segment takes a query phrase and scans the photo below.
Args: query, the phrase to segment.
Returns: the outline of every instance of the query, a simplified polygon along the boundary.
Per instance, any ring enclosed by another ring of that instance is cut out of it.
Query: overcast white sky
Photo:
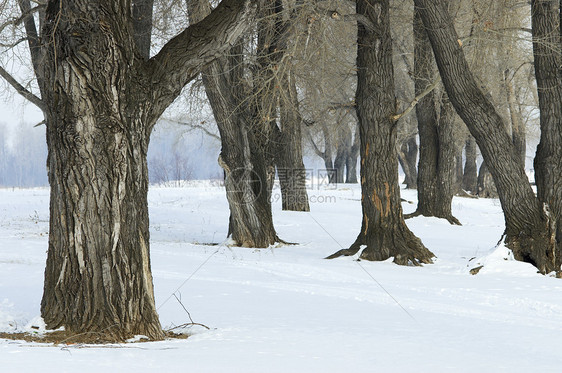
[[[0,122],[3,122],[13,127],[21,123],[27,123],[34,125],[43,120],[43,116],[40,110],[30,103],[18,95],[11,92],[0,92]]]

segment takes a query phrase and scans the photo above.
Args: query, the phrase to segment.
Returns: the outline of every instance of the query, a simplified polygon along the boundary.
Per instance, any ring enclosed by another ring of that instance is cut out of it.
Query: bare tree
[[[406,217],[422,215],[427,216],[433,216],[446,219],[452,224],[460,225],[459,221],[452,215],[451,206],[453,196],[455,192],[456,158],[457,153],[455,137],[458,132],[455,120],[454,111],[446,95],[435,92],[436,72],[431,46],[423,26],[418,10],[416,8],[414,18],[414,78],[416,98],[431,90],[420,99],[416,106],[416,112],[420,142],[420,154],[417,185],[418,197],[418,203],[417,210]]]
[[[556,214],[549,210],[560,200],[556,193],[551,194],[552,200],[545,201],[539,192],[539,199],[534,195],[517,152],[507,131],[504,121],[490,101],[482,91],[470,71],[453,24],[443,1],[414,0],[430,39],[441,77],[450,99],[457,112],[468,126],[479,146],[496,184],[505,219],[505,242],[513,252],[516,259],[532,263],[543,273],[560,270],[560,249],[556,243]],[[560,31],[553,26],[554,16],[551,12],[547,28],[557,39]],[[552,159],[544,163],[555,167],[556,163]],[[537,14],[535,13],[533,25],[536,29]],[[552,6],[552,2],[545,2],[539,5]],[[533,1],[533,8],[538,5]],[[536,67],[541,67],[539,62]]]
[[[358,47],[357,62],[358,78],[356,99],[361,137],[361,147],[362,223],[361,230],[356,240],[349,249],[341,250],[327,258],[333,258],[343,255],[352,255],[363,249],[360,257],[369,260],[383,260],[394,256],[394,262],[401,265],[428,263],[432,262],[433,255],[407,227],[403,218],[398,181],[398,163],[396,143],[396,123],[393,119],[396,110],[394,96],[395,89],[393,76],[392,51],[389,16],[389,0],[376,1],[356,0],[357,15],[365,19],[365,24],[358,25]]]

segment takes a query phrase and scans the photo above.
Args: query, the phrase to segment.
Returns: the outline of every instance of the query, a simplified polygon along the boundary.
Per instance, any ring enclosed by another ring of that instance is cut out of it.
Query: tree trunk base
[[[537,268],[539,272],[545,275],[554,271],[558,277],[561,272],[561,251],[555,243],[554,236],[548,237],[545,235],[537,235],[535,236],[506,237],[505,242],[506,246],[512,251],[515,259],[521,261],[531,264]]]
[[[373,261],[383,261],[393,257],[393,262],[399,265],[419,266],[423,264],[432,264],[435,255],[424,246],[420,239],[413,234],[405,225],[403,228],[390,229],[371,231],[368,238],[362,232],[354,243],[350,248],[340,250],[324,259],[332,259],[343,256],[352,256],[356,254],[363,248],[359,258],[364,260]]]
[[[452,225],[457,225],[462,226],[462,223],[455,217],[451,214],[441,216],[430,214],[425,214],[417,210],[415,212],[408,214],[404,215],[404,219],[408,219],[413,218],[419,216],[431,217],[435,217],[443,219],[445,219]]]

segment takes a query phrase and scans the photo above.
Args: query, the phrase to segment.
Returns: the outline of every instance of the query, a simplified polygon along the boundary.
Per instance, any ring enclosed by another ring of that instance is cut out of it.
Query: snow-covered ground
[[[152,187],[149,193],[152,261],[157,305],[164,328],[189,322],[189,316],[171,293],[175,292],[196,322],[212,327],[193,329],[190,339],[108,346],[52,345],[0,340],[0,372],[168,372],[354,372],[559,372],[562,361],[562,281],[539,275],[532,266],[512,260],[504,247],[494,248],[503,231],[503,219],[498,200],[454,198],[453,210],[464,226],[452,226],[438,219],[419,217],[408,221],[408,225],[437,256],[435,264],[422,267],[400,267],[388,261],[375,263],[344,258],[329,261],[322,258],[353,243],[360,227],[360,187],[340,184],[336,190],[317,188],[309,190],[312,201],[310,213],[282,212],[279,200],[274,203],[274,218],[280,238],[300,244],[259,250],[208,244],[224,242],[227,230],[228,210],[223,188],[208,182],[192,182],[181,188]],[[31,326],[40,326],[39,310],[48,233],[48,189],[0,189],[0,331],[33,330]],[[403,191],[403,198],[415,202],[415,191]],[[485,265],[477,276],[468,274],[479,263]],[[413,212],[415,204],[403,203],[405,212]]]

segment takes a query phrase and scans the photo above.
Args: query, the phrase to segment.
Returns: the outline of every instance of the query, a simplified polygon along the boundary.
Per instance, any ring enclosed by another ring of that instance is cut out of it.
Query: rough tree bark
[[[437,217],[446,219],[452,224],[461,224],[452,214],[451,207],[452,199],[454,194],[456,153],[454,119],[454,111],[445,95],[440,101],[433,90],[421,99],[416,106],[416,112],[420,145],[420,157],[418,167],[418,204],[417,209],[414,213],[407,215],[407,218],[420,215]],[[431,46],[419,14],[416,8],[414,16],[414,74],[415,93],[418,97],[435,79],[436,70]],[[438,104],[441,109],[438,119],[437,108]]]
[[[295,79],[291,71],[287,71],[282,78],[281,85],[282,92],[280,102],[280,125],[276,155],[276,162],[282,197],[282,209],[292,211],[310,211],[308,196],[306,188],[306,172],[303,161],[302,140],[301,128],[303,123],[300,113]]]
[[[555,248],[546,247],[543,255],[550,259],[554,262],[554,267],[548,269],[559,271],[562,260],[562,69],[562,29],[560,23],[562,16],[562,4],[556,1],[534,0],[531,3],[534,62],[539,102],[541,135],[534,162],[535,180],[537,187],[537,196],[547,212],[553,231]]]
[[[225,172],[225,187],[230,213],[228,234],[239,246],[263,248],[280,241],[274,227],[271,209],[269,177],[268,172],[272,162],[267,161],[263,140],[256,139],[256,134],[263,124],[258,120],[260,113],[255,100],[249,100],[253,93],[246,80],[243,56],[243,46],[240,42],[224,56],[207,65],[202,74],[203,84],[219,130],[221,141],[221,150],[218,162]],[[190,22],[194,23],[201,22],[211,11],[209,0],[187,0]]]
[[[148,180],[146,156],[150,133],[157,119],[201,68],[221,54],[246,30],[250,13],[249,1],[226,0],[203,22],[188,28],[167,43],[155,57],[147,61],[139,54],[133,35],[130,0],[51,0],[47,4],[43,43],[44,57],[43,69],[47,130],[49,183],[51,187],[49,244],[41,313],[49,329],[63,326],[71,333],[99,333],[107,340],[121,340],[141,333],[152,339],[161,339],[163,335],[156,311],[150,265],[147,196]]]
[[[512,77],[508,71],[505,72],[504,79],[504,88],[505,88],[511,124],[512,134],[512,140],[516,150],[519,155],[524,166],[526,161],[526,133],[525,126],[516,98],[512,81]]]
[[[369,260],[385,260],[393,256],[395,263],[403,265],[418,265],[422,263],[431,263],[434,256],[408,228],[403,218],[398,181],[398,164],[396,144],[397,137],[396,122],[390,117],[395,114],[394,85],[392,58],[392,46],[389,21],[389,0],[372,1],[356,0],[357,15],[367,18],[372,27],[367,28],[361,24],[358,25],[358,52],[357,57],[358,81],[356,94],[357,112],[360,125],[361,143],[361,165],[362,207],[363,216],[361,230],[356,240],[349,249],[341,250],[327,258],[333,258],[343,255],[353,255],[362,249],[361,258]]]
[[[438,125],[438,133],[439,153],[437,161],[437,197],[434,203],[434,216],[447,219],[452,224],[461,225],[458,219],[453,216],[451,208],[453,196],[458,191],[457,174],[457,155],[458,151],[455,140],[458,134],[458,130],[455,123],[455,111],[446,94],[443,93],[440,102],[441,107]]]
[[[415,0],[433,48],[436,61],[445,87],[452,104],[475,138],[478,145],[494,179],[504,213],[506,227],[505,234],[506,245],[512,250],[516,259],[534,264],[542,273],[560,270],[559,255],[555,245],[551,219],[540,201],[535,197],[516,151],[507,132],[502,118],[480,89],[470,71],[444,0]]]

